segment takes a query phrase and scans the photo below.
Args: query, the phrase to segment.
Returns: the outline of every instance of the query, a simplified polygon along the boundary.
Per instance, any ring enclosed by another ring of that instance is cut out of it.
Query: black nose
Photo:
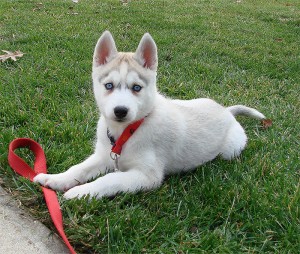
[[[126,117],[126,116],[128,112],[128,108],[127,108],[123,106],[118,106],[114,108],[114,112],[115,116],[119,119],[123,119],[122,118]]]

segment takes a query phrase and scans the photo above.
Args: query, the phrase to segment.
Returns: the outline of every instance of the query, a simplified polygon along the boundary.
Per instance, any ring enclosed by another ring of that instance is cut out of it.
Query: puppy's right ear
[[[115,57],[117,53],[117,49],[113,38],[110,32],[109,31],[105,31],[101,36],[98,41],[95,48],[94,52],[93,63],[93,67],[97,67],[105,64],[111,60]]]

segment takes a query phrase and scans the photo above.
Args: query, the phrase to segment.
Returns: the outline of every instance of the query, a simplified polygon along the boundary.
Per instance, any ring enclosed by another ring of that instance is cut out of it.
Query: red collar
[[[139,127],[143,122],[144,120],[144,118],[141,119],[133,123],[128,125],[123,132],[119,138],[115,141],[114,137],[110,135],[109,130],[107,130],[107,134],[109,139],[110,139],[112,146],[113,144],[111,151],[116,154],[120,155],[122,150],[123,145],[127,142],[127,141]]]

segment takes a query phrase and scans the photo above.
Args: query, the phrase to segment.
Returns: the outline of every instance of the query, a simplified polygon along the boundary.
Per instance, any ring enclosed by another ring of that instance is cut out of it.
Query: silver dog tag
[[[111,159],[114,161],[114,165],[115,167],[114,171],[117,172],[119,171],[118,167],[118,163],[119,155],[112,152],[110,154]]]
[[[115,154],[115,158],[114,162],[115,166],[115,172],[119,171],[118,166],[118,158],[119,158],[117,154]]]

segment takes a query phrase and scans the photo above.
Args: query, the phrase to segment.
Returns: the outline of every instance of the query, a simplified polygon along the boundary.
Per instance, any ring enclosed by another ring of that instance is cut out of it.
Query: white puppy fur
[[[92,72],[94,95],[101,114],[97,129],[97,140],[94,153],[83,162],[72,167],[64,173],[56,174],[40,174],[34,178],[34,181],[55,190],[66,191],[64,197],[68,199],[88,195],[100,198],[104,196],[113,196],[120,192],[133,192],[152,189],[161,185],[165,175],[192,169],[221,155],[224,159],[230,159],[239,155],[246,145],[247,138],[243,129],[233,116],[241,114],[250,116],[260,120],[265,118],[263,114],[254,109],[239,105],[226,108],[210,99],[196,99],[187,101],[167,99],[156,91],[156,74],[158,61],[156,44],[149,33],[143,36],[135,53],[123,53],[117,51],[112,35],[107,30],[101,36],[95,48]],[[119,171],[115,171],[115,165],[110,155],[112,147],[106,130],[109,130],[110,135],[117,139],[129,124],[142,118],[146,118],[142,124],[125,144],[118,162]],[[101,175],[93,182],[86,182]]]

